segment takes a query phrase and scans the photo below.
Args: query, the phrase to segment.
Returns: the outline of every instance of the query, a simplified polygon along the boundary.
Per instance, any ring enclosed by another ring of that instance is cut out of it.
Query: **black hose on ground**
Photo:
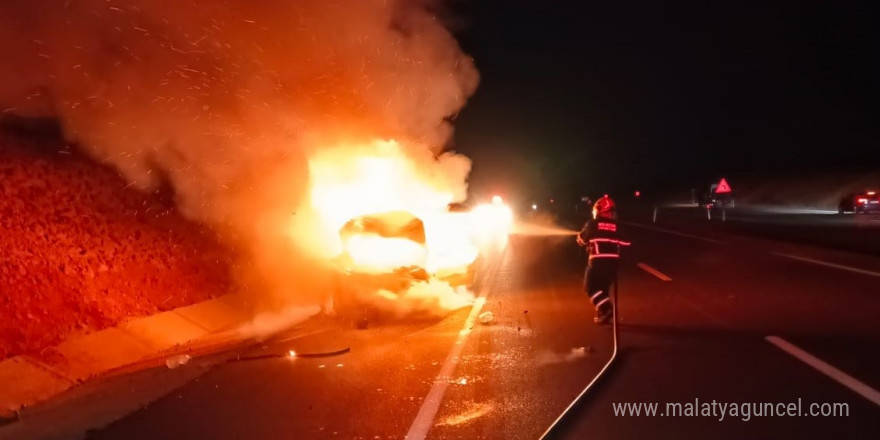
[[[247,356],[239,357],[228,360],[231,361],[246,361],[267,359],[274,358],[286,358],[290,357],[305,358],[316,358],[331,357],[341,355],[350,352],[350,347],[346,347],[346,348],[334,351],[315,353],[298,353],[293,356],[283,353],[271,353]]]

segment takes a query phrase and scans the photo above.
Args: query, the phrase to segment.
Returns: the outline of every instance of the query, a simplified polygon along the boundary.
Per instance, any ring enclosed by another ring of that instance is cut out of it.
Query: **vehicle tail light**
[[[866,204],[868,203],[868,199],[866,198],[858,198],[857,201],[860,204]]]

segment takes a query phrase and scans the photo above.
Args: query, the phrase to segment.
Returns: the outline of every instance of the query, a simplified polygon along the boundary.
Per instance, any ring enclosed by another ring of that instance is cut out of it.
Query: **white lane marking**
[[[777,336],[767,336],[765,339],[772,344],[828,376],[853,391],[869,400],[880,407],[880,392],[874,389],[862,382],[785,340]]]
[[[467,338],[471,331],[480,312],[486,301],[489,289],[484,285],[481,294],[475,301],[462,329],[459,333],[455,343],[446,358],[435,380],[433,385],[425,399],[405,438],[409,440],[423,440],[431,428],[443,398],[458,362]]]
[[[626,224],[637,227],[656,231],[684,237],[694,239],[700,240],[723,245],[728,243],[722,241],[704,237],[689,234],[671,230],[667,229],[650,226],[636,223],[632,223],[626,222]]]
[[[644,263],[637,263],[637,267],[654,276],[663,281],[673,281],[670,277],[666,275],[654,268]]]
[[[877,272],[868,270],[839,264],[822,261],[800,256],[782,253],[778,253],[774,252],[773,254],[779,256],[796,260],[839,269],[870,276],[880,277],[880,272]]]

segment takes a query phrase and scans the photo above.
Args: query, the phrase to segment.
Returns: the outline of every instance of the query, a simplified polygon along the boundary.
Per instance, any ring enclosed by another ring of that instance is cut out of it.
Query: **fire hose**
[[[554,421],[540,437],[543,440],[548,439],[552,439],[557,432],[561,430],[568,415],[573,412],[574,408],[579,405],[588,392],[595,387],[598,382],[608,371],[617,359],[618,351],[618,297],[619,285],[617,273],[615,275],[613,294],[611,298],[613,307],[612,325],[613,349],[611,357],[605,364],[599,372],[571,402],[559,416]]]
[[[303,358],[313,358],[332,357],[341,355],[350,352],[350,346],[342,349],[333,351],[309,353],[297,353],[294,357]],[[246,361],[267,359],[274,358],[286,358],[291,356],[285,353],[268,353],[266,354],[261,354],[244,356],[240,356],[231,360],[236,361]]]

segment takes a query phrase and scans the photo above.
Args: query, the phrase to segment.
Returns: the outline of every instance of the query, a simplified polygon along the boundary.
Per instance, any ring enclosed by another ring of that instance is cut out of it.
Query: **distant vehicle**
[[[702,208],[735,208],[735,202],[732,193],[728,193],[718,194],[716,191],[718,184],[712,184],[698,196],[697,204]]]
[[[848,212],[852,212],[858,214],[874,212],[880,212],[880,195],[875,191],[867,191],[863,193],[852,193],[845,196],[840,200],[838,211],[839,214],[843,214]]]

